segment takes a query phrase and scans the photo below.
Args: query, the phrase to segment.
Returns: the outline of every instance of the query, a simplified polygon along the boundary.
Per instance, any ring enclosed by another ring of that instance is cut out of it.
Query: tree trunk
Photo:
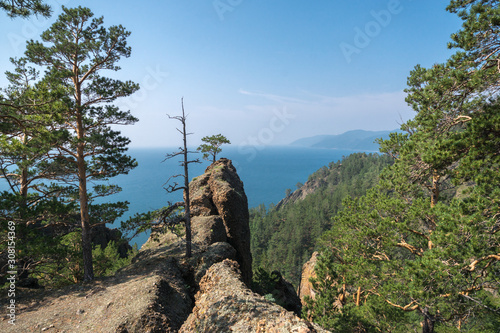
[[[85,132],[83,122],[81,106],[81,88],[78,79],[78,69],[75,65],[74,70],[75,75],[74,82],[75,86],[76,108],[76,128],[78,141],[76,154],[79,184],[79,192],[80,210],[82,233],[82,249],[84,273],[84,281],[90,281],[94,279],[92,251],[91,232],[88,204],[87,181],[87,176],[84,151],[85,145],[84,141],[85,137]]]
[[[21,216],[23,216],[25,212],[26,206],[27,208],[28,185],[28,171],[26,167],[23,167],[23,168],[21,172],[20,187],[21,203],[20,201],[21,212]],[[27,136],[25,133],[22,137],[23,145],[26,146],[28,142],[27,141]],[[23,156],[23,160],[27,157]]]
[[[21,213],[21,217],[25,212],[25,210],[27,206],[28,186],[28,173],[26,168],[23,168],[21,172],[20,191],[21,199],[20,197],[21,203],[20,201]]]
[[[186,257],[190,258],[192,254],[191,246],[192,238],[191,231],[190,208],[189,178],[188,169],[189,162],[188,161],[187,137],[186,128],[186,122],[183,104],[182,105],[182,110],[183,114],[182,118],[183,130],[183,137],[184,149],[183,153],[184,161],[184,186],[185,208],[185,217],[186,239]]]
[[[434,331],[435,318],[429,313],[428,308],[425,308],[422,312],[424,316],[424,319],[422,329],[422,333],[433,333]]]
[[[436,170],[434,170],[433,173],[432,183],[431,192],[431,207],[433,207],[437,204],[440,192],[439,185],[440,175],[438,175]]]
[[[89,281],[94,279],[93,265],[92,254],[91,231],[88,204],[87,184],[85,164],[83,153],[83,144],[79,144],[78,149],[78,156],[77,160],[78,166],[79,190],[80,211],[82,232],[82,248],[84,272],[84,281]]]

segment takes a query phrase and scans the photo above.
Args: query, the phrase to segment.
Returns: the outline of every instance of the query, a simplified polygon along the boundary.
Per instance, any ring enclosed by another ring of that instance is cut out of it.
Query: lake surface
[[[344,150],[298,147],[291,146],[271,147],[247,147],[223,146],[222,153],[218,157],[225,157],[231,159],[243,183],[250,208],[263,204],[268,206],[272,203],[276,204],[284,197],[287,189],[296,190],[296,183],[305,183],[310,175],[321,167],[337,161],[355,152],[351,150]],[[174,152],[177,148],[165,148],[143,149],[136,148],[129,150],[129,154],[138,160],[139,166],[126,175],[121,175],[112,179],[110,183],[119,185],[124,189],[120,193],[104,198],[105,202],[126,201],[130,203],[128,212],[117,222],[109,227],[119,227],[121,221],[136,213],[146,212],[166,206],[170,202],[182,201],[182,191],[169,193],[164,189],[165,183],[172,175],[180,174],[184,171],[179,164],[179,160],[164,160],[166,154]],[[202,174],[211,163],[202,159],[202,164],[190,164],[190,179]],[[147,240],[148,235],[142,234],[132,240],[140,246]],[[5,181],[0,181],[0,190],[6,189]],[[201,158],[201,154],[192,154],[191,159]],[[181,182],[182,178],[177,178],[177,182]]]
[[[261,204],[268,205],[272,203],[276,204],[284,197],[287,189],[295,190],[298,182],[304,183],[312,173],[331,162],[335,162],[354,152],[350,150],[321,149],[300,147],[261,147],[252,151],[229,146],[224,148],[219,157],[225,157],[232,160],[243,183],[250,207],[255,207]],[[170,176],[182,173],[182,169],[177,160],[167,160],[163,162],[165,154],[173,152],[175,148],[156,148],[154,149],[131,149],[129,154],[137,159],[139,166],[127,175],[122,175],[113,179],[113,183],[120,185],[123,189],[121,193],[107,198],[114,201],[125,200],[130,202],[129,211],[125,219],[132,214],[160,208],[171,202],[182,201],[182,192],[167,193],[163,186]],[[203,173],[210,163],[202,159],[202,164],[190,164],[190,175],[191,179]],[[147,239],[148,235],[140,235],[132,241],[141,246]],[[192,158],[202,157],[197,154],[193,154]],[[178,177],[177,182],[182,180]]]

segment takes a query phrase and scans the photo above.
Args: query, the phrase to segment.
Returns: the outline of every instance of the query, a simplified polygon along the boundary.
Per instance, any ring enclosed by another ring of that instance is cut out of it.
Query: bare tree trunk
[[[182,106],[183,117],[184,121],[182,122],[183,126],[183,137],[184,149],[183,153],[184,161],[184,186],[185,208],[185,217],[186,239],[186,257],[188,258],[192,256],[191,243],[192,243],[190,211],[190,199],[188,165],[188,158],[186,126],[184,110],[183,104]]]
[[[177,186],[177,182],[173,185],[168,186],[167,191],[171,193],[178,190],[183,190],[184,200],[184,207],[185,213],[184,218],[186,235],[186,257],[191,257],[192,253],[192,240],[191,221],[190,202],[189,179],[189,163],[199,163],[199,159],[193,160],[188,160],[188,155],[189,153],[187,145],[187,135],[191,134],[193,133],[187,133],[186,128],[186,119],[183,102],[181,98],[182,110],[182,116],[167,116],[171,119],[174,119],[180,121],[182,125],[182,129],[176,129],[183,135],[183,147],[180,147],[178,152],[175,152],[171,154],[167,154],[166,160],[167,159],[182,155],[183,159],[181,163],[184,169],[184,174],[180,174],[173,177],[183,177],[184,181],[183,186]]]

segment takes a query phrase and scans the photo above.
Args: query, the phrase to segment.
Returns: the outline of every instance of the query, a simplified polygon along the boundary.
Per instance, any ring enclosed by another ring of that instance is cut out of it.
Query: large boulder
[[[231,260],[225,260],[212,266],[200,282],[200,289],[195,298],[196,302],[193,311],[180,329],[180,333],[203,332],[261,332],[276,333],[281,332],[285,333],[290,332],[310,333],[315,332],[328,332],[320,327],[302,319],[274,303],[267,300],[262,296],[253,292],[245,286],[241,278],[241,273],[238,268],[238,263]]]
[[[135,263],[121,271],[114,277],[104,278],[88,283],[70,286],[57,290],[50,290],[28,297],[22,295],[22,290],[16,290],[16,325],[9,324],[7,320],[0,321],[0,332],[27,332],[65,332],[84,333],[91,332],[112,333],[177,332],[190,313],[193,306],[192,295],[184,277],[184,269],[177,259],[162,253],[146,251],[139,254]],[[5,306],[0,299],[0,305]]]
[[[189,186],[190,190],[190,199],[192,216],[195,224],[202,217],[217,216],[221,218],[226,232],[227,242],[236,249],[237,256],[237,260],[240,264],[243,280],[247,285],[251,285],[252,275],[252,259],[250,249],[250,237],[248,203],[243,184],[230,160],[222,158],[207,168],[204,174],[193,179]]]

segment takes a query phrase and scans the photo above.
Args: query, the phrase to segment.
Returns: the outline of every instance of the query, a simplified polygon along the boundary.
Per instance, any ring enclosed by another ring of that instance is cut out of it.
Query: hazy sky
[[[182,139],[175,129],[178,123],[167,118],[166,114],[179,115],[181,96],[184,101],[192,145],[198,145],[201,137],[222,132],[236,145],[284,145],[298,138],[322,134],[339,134],[352,129],[381,130],[395,129],[414,115],[404,101],[407,76],[415,65],[420,64],[427,67],[446,60],[454,51],[446,49],[450,34],[459,30],[461,23],[456,16],[444,11],[449,1],[435,0],[335,0],[300,1],[296,0],[187,0],[137,1],[122,0],[94,1],[53,0],[47,2],[55,9],[51,19],[10,19],[0,12],[0,68],[2,73],[11,68],[8,58],[22,56],[26,40],[35,39],[57,19],[61,5],[72,7],[80,5],[90,7],[96,16],[103,16],[105,26],[121,24],[132,32],[129,41],[133,56],[120,62],[122,70],[112,76],[139,83],[142,89],[133,96],[116,104],[131,110],[140,120],[136,125],[120,128],[130,138],[134,147],[178,146]],[[0,75],[0,86],[6,86],[5,75]]]

